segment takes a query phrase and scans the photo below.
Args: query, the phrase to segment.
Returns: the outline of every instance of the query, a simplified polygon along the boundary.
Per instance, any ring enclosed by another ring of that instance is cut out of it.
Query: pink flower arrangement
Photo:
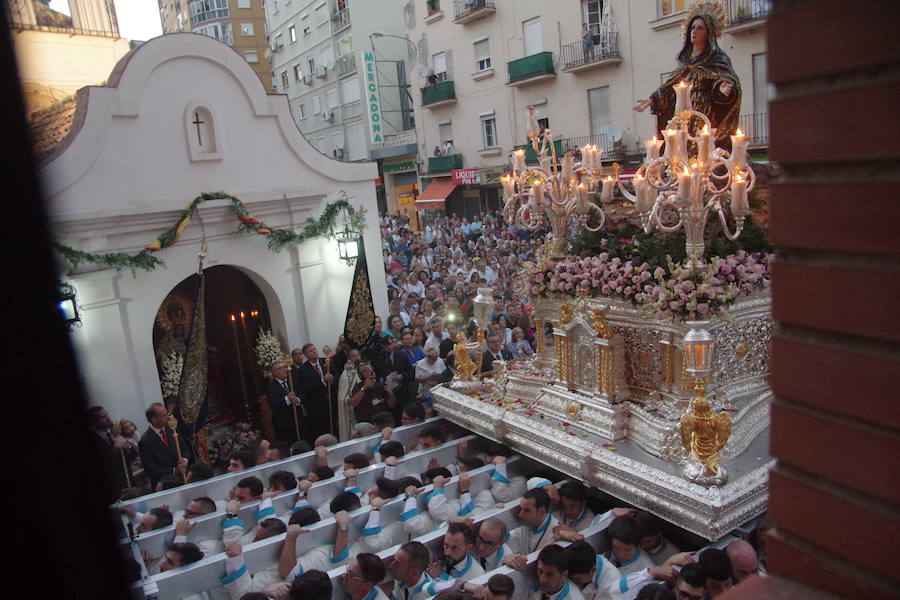
[[[723,313],[729,305],[739,298],[769,287],[769,268],[774,258],[772,254],[748,253],[742,250],[723,258],[713,258],[705,270],[694,271],[669,261],[667,267],[652,267],[647,263],[637,264],[603,252],[598,255],[581,258],[573,257],[555,261],[546,256],[538,256],[537,262],[522,272],[518,287],[532,297],[566,295],[608,296],[626,300],[639,307],[653,309],[657,318],[690,320]]]

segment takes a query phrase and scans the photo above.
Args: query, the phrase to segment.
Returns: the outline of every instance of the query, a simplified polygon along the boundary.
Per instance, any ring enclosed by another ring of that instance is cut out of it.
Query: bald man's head
[[[736,540],[727,545],[726,552],[732,567],[732,571],[736,582],[740,582],[750,575],[758,572],[758,561],[756,553],[752,545],[744,540]]]

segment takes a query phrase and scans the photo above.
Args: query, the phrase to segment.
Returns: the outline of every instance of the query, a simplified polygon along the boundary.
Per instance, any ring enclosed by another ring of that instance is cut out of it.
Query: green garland
[[[212,200],[230,200],[231,208],[239,222],[238,233],[254,233],[266,236],[268,249],[277,253],[289,244],[300,244],[315,238],[333,237],[338,229],[337,219],[343,209],[348,213],[351,227],[361,232],[365,225],[363,211],[356,211],[350,203],[346,192],[341,191],[341,199],[327,204],[319,219],[308,218],[304,227],[297,231],[285,228],[270,228],[252,216],[240,199],[224,192],[205,192],[192,200],[171,227],[160,234],[155,241],[142,250],[132,254],[121,252],[98,254],[80,251],[61,244],[55,244],[56,248],[75,269],[82,264],[89,263],[122,269],[151,271],[165,264],[153,254],[176,244],[182,232],[190,222],[197,208],[201,203]]]

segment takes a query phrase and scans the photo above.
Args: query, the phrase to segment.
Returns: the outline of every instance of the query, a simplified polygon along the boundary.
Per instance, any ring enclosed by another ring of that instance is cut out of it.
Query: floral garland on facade
[[[357,210],[350,204],[347,194],[342,191],[340,199],[327,204],[318,219],[308,218],[304,227],[299,230],[284,228],[271,228],[251,215],[240,199],[224,192],[206,192],[193,199],[170,228],[163,232],[150,244],[140,251],[132,254],[121,252],[98,254],[83,252],[61,244],[56,244],[56,248],[75,269],[82,263],[91,263],[111,267],[150,271],[164,263],[153,254],[177,243],[183,230],[189,225],[198,205],[211,200],[229,200],[234,214],[239,222],[238,229],[239,233],[253,233],[266,236],[268,248],[276,253],[289,244],[299,244],[318,237],[333,237],[338,229],[338,215],[345,210],[349,219],[348,224],[361,233],[365,227],[364,208]]]
[[[656,318],[665,319],[691,320],[724,313],[729,305],[739,298],[767,288],[769,284],[769,268],[774,258],[773,254],[740,250],[723,258],[713,257],[705,270],[690,270],[668,258],[666,266],[653,267],[646,262],[639,263],[603,252],[596,256],[572,257],[554,261],[546,252],[539,253],[536,261],[525,265],[520,274],[517,283],[518,292],[523,296],[552,298],[567,295],[606,296],[627,301],[635,306],[654,311]]]

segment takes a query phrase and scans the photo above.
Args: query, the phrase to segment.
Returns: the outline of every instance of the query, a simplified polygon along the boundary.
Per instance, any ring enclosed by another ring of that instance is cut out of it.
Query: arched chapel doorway
[[[271,328],[271,315],[264,294],[253,280],[239,269],[231,266],[219,265],[205,269],[205,312],[208,358],[208,423],[236,420],[251,422],[258,428],[262,423],[258,399],[264,390],[265,382],[254,351],[259,331]],[[171,290],[159,307],[153,327],[154,354],[166,403],[174,402],[173,390],[167,386],[165,372],[175,356],[184,357],[194,311],[198,275],[195,274],[183,280]]]

